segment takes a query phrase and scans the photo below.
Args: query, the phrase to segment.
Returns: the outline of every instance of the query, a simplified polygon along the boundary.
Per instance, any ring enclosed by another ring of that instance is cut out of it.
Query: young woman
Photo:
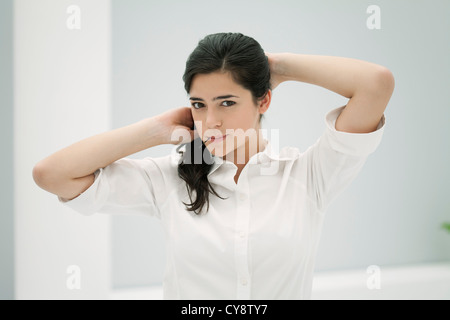
[[[385,121],[384,112],[394,88],[394,80],[390,71],[382,66],[349,58],[282,53],[266,53],[254,39],[239,33],[219,33],[206,36],[188,58],[183,78],[192,106],[176,108],[127,126],[85,139],[56,152],[35,165],[32,176],[40,187],[58,196],[59,201],[83,214],[103,213],[142,214],[159,218],[165,231],[167,257],[163,288],[165,299],[306,299],[310,297],[315,257],[325,211],[333,199],[355,178],[368,156],[377,148],[382,136]],[[294,147],[285,147],[278,153],[261,134],[260,119],[269,108],[273,90],[283,81],[299,81],[322,86],[350,99],[345,106],[332,110],[326,116],[326,126],[323,135],[303,153]],[[180,145],[169,156],[140,159],[125,158],[134,153],[161,144]]]

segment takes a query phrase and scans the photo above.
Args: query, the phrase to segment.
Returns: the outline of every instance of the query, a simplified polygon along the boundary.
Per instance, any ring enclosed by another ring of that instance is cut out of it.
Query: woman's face
[[[193,118],[198,134],[205,144],[208,149],[213,155],[226,158],[233,156],[231,159],[235,159],[235,155],[241,151],[245,151],[249,147],[257,147],[260,126],[259,119],[261,114],[267,111],[270,103],[271,92],[262,100],[255,105],[250,91],[244,88],[233,80],[229,72],[223,73],[218,71],[213,73],[195,75],[191,84],[190,93],[190,98]]]

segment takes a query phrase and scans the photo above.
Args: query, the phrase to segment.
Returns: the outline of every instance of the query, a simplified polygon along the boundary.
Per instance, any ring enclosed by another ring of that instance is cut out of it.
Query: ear
[[[258,105],[259,111],[261,114],[265,113],[268,109],[270,105],[271,101],[272,94],[272,90],[269,89],[264,97],[258,101]]]

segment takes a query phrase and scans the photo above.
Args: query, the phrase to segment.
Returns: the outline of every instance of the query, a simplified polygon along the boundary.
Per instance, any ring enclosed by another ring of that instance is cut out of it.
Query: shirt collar
[[[280,155],[269,140],[264,138],[265,148],[261,151],[254,155],[250,158],[248,164],[262,164],[267,163],[273,161],[284,161],[293,160],[298,154],[297,149],[291,148],[283,149]],[[223,158],[213,156],[213,165],[208,174],[208,176],[210,175],[220,167],[223,165],[235,166],[235,164],[228,160],[223,160]],[[185,145],[179,145],[172,149],[173,161],[178,165],[181,160],[179,150],[185,151]]]
[[[274,150],[273,146],[270,141],[264,138],[265,148],[261,151],[254,155],[250,158],[248,164],[262,164],[267,163],[273,161],[281,161],[290,160],[293,158],[291,155],[281,156]],[[224,160],[220,157],[213,157],[214,162],[212,167],[208,175],[209,176],[221,166],[225,164],[236,167],[234,163],[230,161]]]

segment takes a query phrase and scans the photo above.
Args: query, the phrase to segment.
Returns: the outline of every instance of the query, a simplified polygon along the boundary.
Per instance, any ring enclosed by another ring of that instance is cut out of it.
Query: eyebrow
[[[230,95],[223,95],[225,96],[220,96],[213,98],[213,101],[218,100],[232,98],[239,98],[238,96]],[[190,97],[190,100],[192,100],[205,101],[201,98],[193,97]]]

